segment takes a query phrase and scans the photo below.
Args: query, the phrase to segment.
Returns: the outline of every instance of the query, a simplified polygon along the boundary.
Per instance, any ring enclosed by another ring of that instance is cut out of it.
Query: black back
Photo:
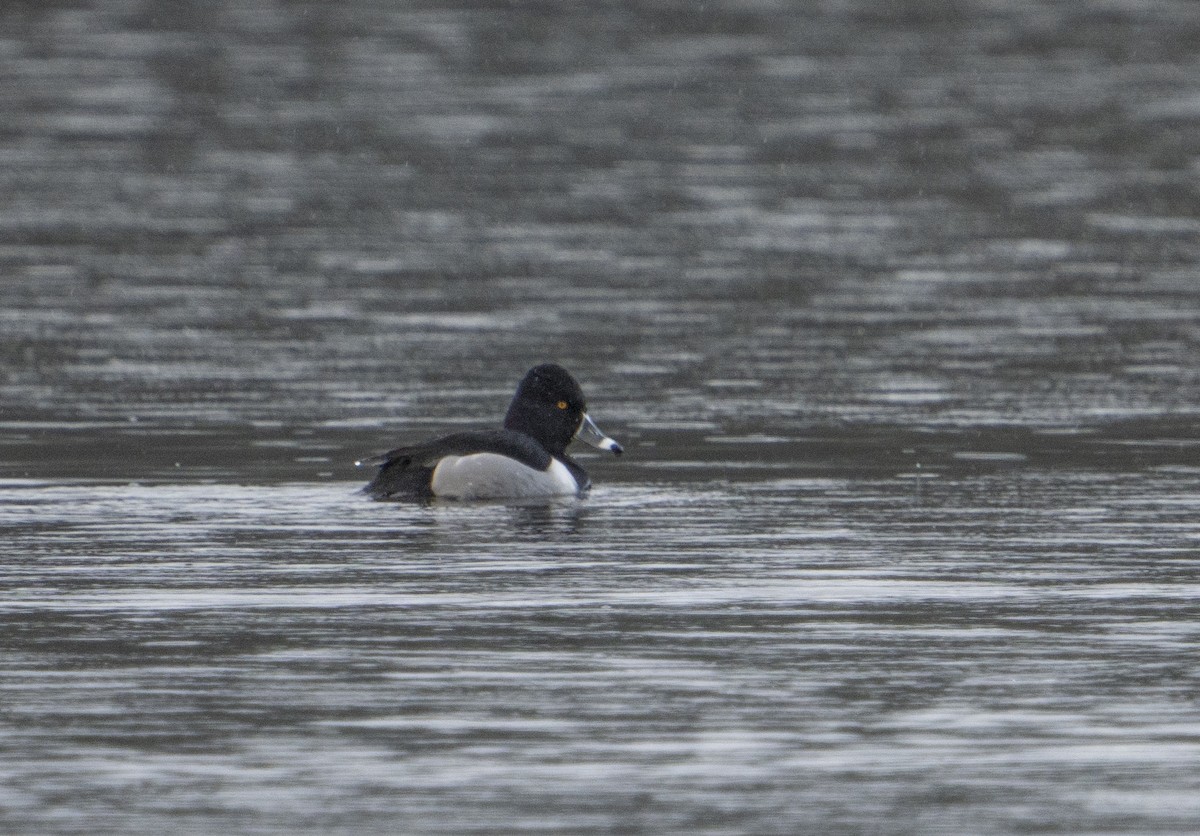
[[[367,461],[380,466],[380,470],[363,491],[377,499],[394,498],[432,498],[431,484],[432,474],[438,462],[446,456],[456,456],[487,452],[507,456],[537,470],[546,470],[551,464],[551,455],[529,436],[507,430],[483,430],[456,433],[420,444],[397,448]]]

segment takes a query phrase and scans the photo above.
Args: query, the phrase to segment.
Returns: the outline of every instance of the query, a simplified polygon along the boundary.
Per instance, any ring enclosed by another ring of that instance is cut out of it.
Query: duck
[[[576,439],[618,456],[624,452],[620,444],[603,433],[588,414],[583,391],[573,376],[559,364],[545,363],[532,367],[521,380],[505,415],[502,428],[459,432],[412,445],[400,447],[355,463],[360,466],[378,466],[378,472],[362,491],[374,500],[500,500],[545,498],[571,495],[582,496],[593,484],[585,469],[565,453],[568,445]]]

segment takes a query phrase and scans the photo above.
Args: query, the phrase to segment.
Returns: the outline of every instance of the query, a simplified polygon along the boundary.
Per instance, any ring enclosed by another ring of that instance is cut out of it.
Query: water
[[[707,833],[1191,833],[1200,828],[1200,708],[1197,704],[1200,301],[1196,273],[1200,6],[1181,2],[708,4],[637,3],[573,8],[361,3],[232,3],[167,9],[141,2],[11,4],[3,18],[0,246],[0,830],[22,833],[702,832]],[[411,506],[364,501],[353,460],[409,439],[498,420],[526,367],[560,361],[580,377],[598,423],[627,447],[622,459],[580,453],[597,486],[588,497],[545,503]]]
[[[8,484],[1,523],[24,533],[25,554],[11,554],[5,608],[5,816],[46,830],[423,831],[700,829],[709,832],[900,831],[1189,830],[1197,815],[1195,518],[1200,474],[1165,470],[1129,475],[1023,469],[929,481],[920,500],[889,479],[826,477],[600,487],[589,499],[542,506],[402,507],[353,500],[348,484],[207,485]]]

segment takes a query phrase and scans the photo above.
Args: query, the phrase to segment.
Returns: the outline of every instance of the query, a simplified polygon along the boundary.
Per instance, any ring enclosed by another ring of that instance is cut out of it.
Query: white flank
[[[457,499],[492,499],[519,498],[575,494],[578,490],[578,485],[566,466],[554,458],[548,471],[538,471],[508,457],[492,453],[478,453],[461,456],[446,456],[438,464],[432,473],[431,487],[435,496]]]

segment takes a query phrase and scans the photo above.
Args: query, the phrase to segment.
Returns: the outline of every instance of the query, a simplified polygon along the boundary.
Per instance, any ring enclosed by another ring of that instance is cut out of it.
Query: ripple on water
[[[1200,594],[1191,578],[1175,574],[1196,540],[1194,473],[1151,473],[1119,480],[1077,472],[1002,469],[993,473],[949,472],[921,498],[889,478],[776,478],[763,481],[600,485],[588,498],[537,505],[375,504],[353,494],[359,484],[99,484],[16,480],[0,487],[0,523],[37,549],[6,547],[11,587],[0,612],[13,629],[37,614],[39,631],[9,631],[5,705],[22,720],[19,736],[6,738],[6,760],[22,777],[7,801],[23,810],[54,785],[115,797],[149,782],[171,810],[189,805],[203,777],[208,815],[319,815],[311,796],[358,811],[362,780],[405,789],[380,810],[465,824],[472,804],[463,787],[483,787],[493,813],[520,820],[526,804],[598,796],[608,809],[629,803],[620,786],[654,777],[660,813],[749,792],[792,798],[798,786],[828,816],[832,787],[870,793],[886,808],[904,792],[953,780],[977,815],[987,811],[986,792],[1020,793],[1036,806],[1061,804],[1063,788],[1083,788],[1099,771],[1126,785],[1181,787],[1178,766],[1200,753],[1177,733],[1191,713],[1169,695],[1185,685],[1177,656],[1197,635],[1165,614]],[[156,821],[152,804],[109,807],[113,821]],[[63,715],[91,729],[87,741],[57,728]],[[930,762],[954,762],[954,777],[929,772]],[[555,815],[572,828],[582,821],[565,806]],[[1149,688],[1161,710],[1145,712]],[[1074,503],[1057,511],[1048,496]]]
[[[1200,470],[1192,464],[1197,361],[1195,48],[1200,3],[956,3],[950,16],[927,4],[697,4],[684,15],[653,3],[527,5],[429,3],[378,13],[378,4],[209,4],[201,15],[178,4],[20,4],[0,40],[6,109],[0,216],[0,568],[0,830],[16,832],[709,832],[1198,832],[1195,567]],[[546,358],[577,371],[598,422],[628,447],[621,461],[582,455],[598,486],[587,499],[529,505],[384,505],[363,499],[354,460],[418,437],[500,420],[518,375]]]

